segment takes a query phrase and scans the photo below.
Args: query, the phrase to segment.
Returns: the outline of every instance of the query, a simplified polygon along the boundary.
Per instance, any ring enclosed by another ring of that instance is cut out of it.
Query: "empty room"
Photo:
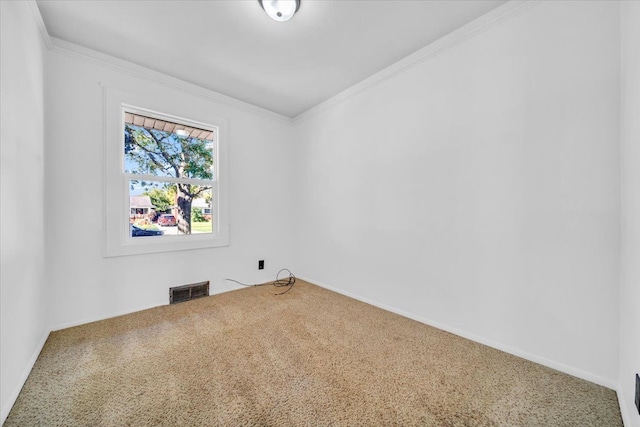
[[[1,133],[0,420],[3,426],[615,426],[640,427],[640,1],[522,0],[128,0],[0,0]]]

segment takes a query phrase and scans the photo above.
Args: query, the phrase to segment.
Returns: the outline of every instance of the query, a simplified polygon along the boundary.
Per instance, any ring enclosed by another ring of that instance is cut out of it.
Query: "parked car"
[[[162,214],[158,219],[157,223],[162,226],[176,226],[177,222],[175,216],[171,214]]]
[[[164,232],[160,230],[149,229],[145,229],[132,224],[131,225],[131,236],[134,237],[155,236],[159,236],[164,234]]]

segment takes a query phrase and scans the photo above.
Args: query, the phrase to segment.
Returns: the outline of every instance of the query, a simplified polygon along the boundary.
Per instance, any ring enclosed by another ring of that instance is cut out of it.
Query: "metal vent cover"
[[[171,287],[169,290],[170,304],[182,302],[207,296],[209,296],[209,281],[179,286],[175,287]]]

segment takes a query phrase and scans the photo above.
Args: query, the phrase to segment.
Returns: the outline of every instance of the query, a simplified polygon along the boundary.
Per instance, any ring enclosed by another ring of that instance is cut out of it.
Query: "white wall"
[[[7,414],[49,327],[57,328],[167,303],[168,286],[210,279],[213,293],[235,288],[224,277],[254,282],[270,281],[281,266],[307,278],[451,330],[609,386],[618,382],[618,367],[627,416],[637,426],[633,403],[633,373],[638,372],[640,323],[634,302],[639,301],[638,238],[638,123],[638,62],[638,4],[612,2],[545,2],[292,127],[276,119],[191,93],[57,49],[46,54],[45,100],[43,96],[43,48],[28,4],[2,1],[2,335],[2,418]],[[161,91],[178,104],[192,103],[230,121],[230,247],[115,258],[103,258],[102,225],[102,92],[98,82],[124,90]],[[623,78],[622,175],[622,287],[618,289],[620,257],[620,74]],[[619,16],[623,16],[623,65],[620,69]],[[257,259],[266,259],[266,271],[256,271]],[[14,225],[29,223],[29,234]],[[618,360],[618,330],[622,341]]]
[[[617,382],[619,247],[619,4],[606,2],[544,2],[525,12],[306,119],[297,126],[299,241],[295,266],[306,278],[381,305],[614,388]]]
[[[620,341],[619,398],[624,412],[626,427],[640,427],[640,416],[634,404],[635,375],[640,373],[640,119],[640,26],[640,2],[623,2],[621,10],[621,33],[622,79],[621,83],[622,103],[621,137],[622,201],[622,245],[620,303]]]
[[[51,325],[56,328],[168,303],[168,287],[207,280],[211,281],[211,292],[215,293],[239,287],[223,280],[229,277],[251,283],[273,280],[278,269],[291,266],[293,241],[288,229],[292,219],[287,203],[290,199],[292,180],[289,168],[292,161],[292,129],[289,123],[220,103],[203,96],[181,90],[146,77],[121,71],[92,60],[86,60],[56,49],[48,54],[47,97],[46,218],[49,264],[49,278],[57,287],[51,299],[52,312]],[[103,182],[103,95],[99,82],[110,87],[138,93],[159,93],[178,105],[190,104],[215,117],[223,117],[229,119],[230,223],[230,246],[226,247],[147,255],[103,258],[102,224]],[[259,259],[266,260],[266,270],[259,272],[256,265]]]
[[[47,332],[45,302],[49,282],[45,280],[43,208],[44,192],[44,143],[43,42],[30,5],[25,2],[2,2],[0,4],[1,25],[0,46],[1,137],[0,220],[1,263],[0,270],[0,361],[0,423],[4,421],[37,356]]]

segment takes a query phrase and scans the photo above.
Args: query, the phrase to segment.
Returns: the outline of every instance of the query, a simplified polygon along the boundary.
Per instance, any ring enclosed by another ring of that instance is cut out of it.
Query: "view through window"
[[[211,233],[216,233],[216,186],[217,128],[201,128],[151,117],[151,115],[125,110],[124,119],[124,171],[129,183],[129,225],[131,237],[149,237]]]

